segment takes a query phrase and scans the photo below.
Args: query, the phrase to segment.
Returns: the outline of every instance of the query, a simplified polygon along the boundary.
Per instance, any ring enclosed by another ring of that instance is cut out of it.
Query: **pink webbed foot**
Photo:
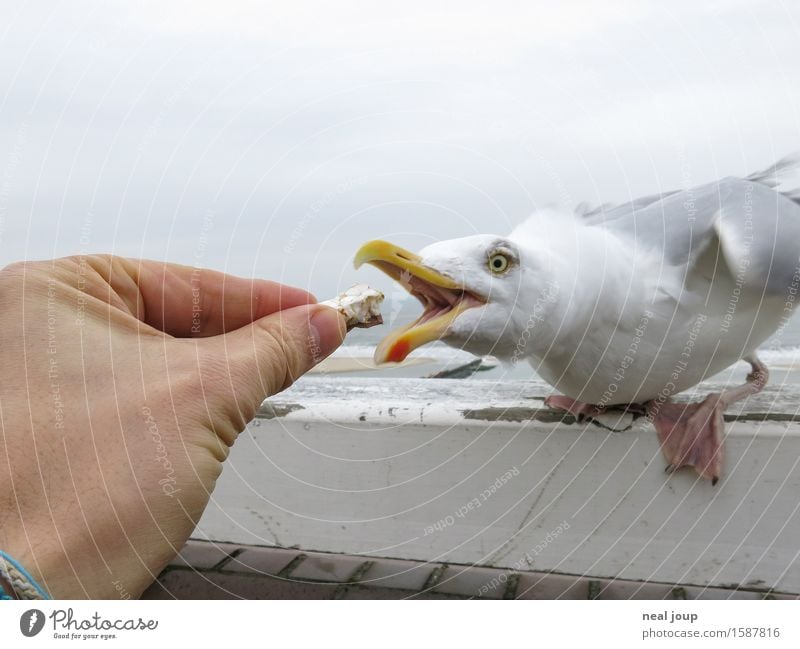
[[[579,423],[585,419],[602,414],[607,410],[603,407],[581,402],[562,395],[550,395],[544,399],[544,405],[547,407],[568,412],[574,416]]]
[[[671,472],[686,466],[692,466],[701,477],[710,479],[715,485],[721,475],[723,466],[722,441],[724,429],[723,413],[727,406],[761,391],[768,381],[768,369],[753,355],[745,359],[751,364],[752,371],[747,377],[746,383],[718,394],[710,394],[700,403],[685,404],[666,402],[659,403],[654,401],[647,404],[647,413],[657,431],[663,453],[668,463],[667,471]]]
[[[722,434],[724,430],[723,415],[725,407],[720,394],[711,394],[701,403],[662,403],[653,405],[648,414],[651,418],[659,439],[664,456],[668,464],[667,471],[671,472],[686,466],[693,466],[700,476],[712,480],[712,484],[716,484],[722,472]]]

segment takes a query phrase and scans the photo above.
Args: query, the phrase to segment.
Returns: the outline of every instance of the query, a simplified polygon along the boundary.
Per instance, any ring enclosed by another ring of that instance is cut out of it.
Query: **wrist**
[[[1,574],[0,577],[0,600],[7,599],[17,599],[14,590],[11,585],[9,581],[5,579]]]
[[[49,595],[19,561],[4,551],[0,550],[0,584],[4,593],[4,599],[50,599]]]

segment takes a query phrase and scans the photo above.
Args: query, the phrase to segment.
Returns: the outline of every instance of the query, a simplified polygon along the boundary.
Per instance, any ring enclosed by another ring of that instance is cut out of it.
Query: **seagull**
[[[547,397],[545,404],[589,420],[615,407],[646,417],[653,423],[670,472],[688,465],[715,484],[723,471],[723,412],[728,406],[764,389],[769,371],[756,353],[760,345],[789,321],[800,289],[800,190],[784,191],[780,186],[787,173],[798,168],[799,157],[785,158],[767,169],[743,178],[729,177],[703,185],[641,198],[621,205],[571,211],[540,209],[507,236],[477,235],[436,242],[416,254],[383,240],[367,241],[355,255],[356,268],[367,262],[393,278],[424,305],[423,314],[411,324],[388,334],[375,349],[375,363],[400,362],[413,350],[436,339],[481,356],[490,355],[512,363],[526,361],[559,393]],[[690,404],[673,402],[672,397],[743,359],[752,367],[744,382]]]

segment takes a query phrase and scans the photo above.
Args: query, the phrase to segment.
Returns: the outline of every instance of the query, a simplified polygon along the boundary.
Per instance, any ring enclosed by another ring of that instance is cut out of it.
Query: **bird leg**
[[[754,354],[745,359],[751,366],[752,370],[744,385],[708,395],[701,403],[679,403],[650,401],[647,405],[647,414],[656,429],[663,453],[668,463],[667,471],[671,472],[686,466],[693,466],[700,476],[712,480],[712,484],[716,484],[722,471],[722,436],[724,431],[723,414],[726,407],[762,390],[768,379],[768,368]]]
[[[602,428],[615,432],[622,432],[631,428],[633,421],[642,416],[646,415],[646,407],[641,404],[616,404],[609,406],[591,404],[583,402],[561,395],[551,395],[544,400],[545,406],[558,410],[563,410],[573,415],[579,424],[588,421]],[[625,415],[632,415],[630,420],[625,420]]]
[[[646,406],[641,404],[615,404],[611,406],[603,406],[595,405],[583,402],[561,395],[550,395],[544,399],[544,405],[555,410],[562,410],[570,413],[580,422],[586,419],[590,420],[596,416],[606,414],[610,411],[619,411],[633,415],[634,419],[647,414]]]
[[[558,410],[562,410],[568,412],[574,416],[579,423],[585,419],[605,413],[606,408],[602,406],[598,406],[578,401],[562,395],[550,395],[544,399],[544,406]]]
[[[589,404],[561,395],[551,395],[544,400],[545,406],[569,412],[580,422],[605,414],[611,409],[623,409],[636,417],[646,414],[656,429],[663,453],[668,463],[667,471],[672,472],[685,466],[693,466],[698,474],[716,484],[722,472],[722,437],[724,430],[723,412],[728,406],[761,391],[767,383],[769,375],[767,367],[754,354],[744,359],[751,365],[752,371],[748,374],[746,384],[709,395],[700,403],[675,403],[668,401],[653,400],[644,404],[626,404],[607,407]]]

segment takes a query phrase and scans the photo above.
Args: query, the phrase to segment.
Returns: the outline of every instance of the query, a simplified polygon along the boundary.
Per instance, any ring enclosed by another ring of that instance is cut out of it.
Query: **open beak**
[[[467,309],[484,305],[484,301],[467,291],[461,284],[429,267],[423,265],[421,257],[386,241],[374,240],[364,244],[357,252],[354,261],[356,269],[365,263],[370,263],[397,281],[421,302],[424,308],[423,314],[411,324],[390,333],[377,347],[374,357],[376,364],[403,361],[411,351],[429,342],[440,339],[447,334],[453,321]]]

